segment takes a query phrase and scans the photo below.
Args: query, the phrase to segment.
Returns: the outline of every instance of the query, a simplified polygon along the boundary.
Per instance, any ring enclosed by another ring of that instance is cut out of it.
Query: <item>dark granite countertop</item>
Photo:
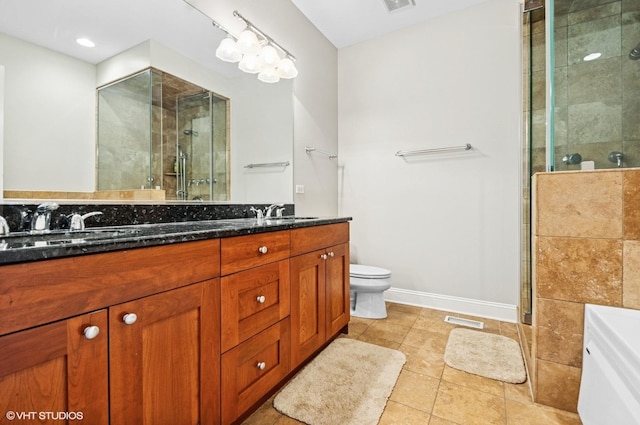
[[[350,221],[351,217],[282,217],[284,218],[265,219],[260,221],[255,218],[246,218],[207,220],[121,226],[87,228],[85,231],[72,232],[61,230],[39,235],[26,232],[16,232],[4,237],[0,235],[0,265],[89,254],[192,241],[215,238],[220,238],[337,223]]]

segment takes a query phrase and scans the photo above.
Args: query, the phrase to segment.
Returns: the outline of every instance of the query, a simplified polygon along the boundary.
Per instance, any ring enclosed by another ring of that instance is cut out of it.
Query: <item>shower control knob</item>
[[[268,250],[267,246],[262,246],[258,248],[258,250],[261,254],[265,254],[269,251]]]
[[[267,298],[263,295],[261,295],[257,297],[257,302],[261,304],[265,303],[266,299]]]
[[[257,366],[258,369],[263,370],[266,368],[266,363],[264,362],[258,362],[256,366]]]
[[[94,325],[95,326],[87,326],[83,331],[84,335],[86,339],[94,339],[99,333],[99,327]]]
[[[134,324],[137,320],[137,315],[134,313],[128,313],[123,315],[122,319],[125,324],[130,325]]]

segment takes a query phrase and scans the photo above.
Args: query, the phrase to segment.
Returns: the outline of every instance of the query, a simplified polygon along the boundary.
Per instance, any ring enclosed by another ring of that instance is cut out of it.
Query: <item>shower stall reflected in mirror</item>
[[[172,75],[151,68],[98,89],[97,191],[124,191],[138,189],[153,190],[155,195],[149,199],[159,199],[196,202],[201,201],[226,201],[230,199],[228,99]]]

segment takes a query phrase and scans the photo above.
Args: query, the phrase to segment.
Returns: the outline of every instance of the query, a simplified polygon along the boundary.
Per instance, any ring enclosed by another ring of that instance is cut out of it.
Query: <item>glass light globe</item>
[[[276,68],[278,74],[280,78],[284,78],[289,79],[294,78],[298,75],[298,71],[293,62],[290,58],[283,58],[278,64]]]
[[[258,75],[258,79],[263,82],[270,83],[277,83],[280,79],[276,70],[274,67],[269,67],[267,68],[263,68],[261,72]]]
[[[261,50],[259,55],[259,59],[262,65],[266,67],[274,68],[279,63],[280,59],[279,55],[274,47],[270,45],[265,45]]]
[[[247,73],[254,74],[260,72],[261,68],[257,55],[251,55],[245,54],[241,61],[239,63],[239,69]]]
[[[242,54],[237,47],[236,43],[233,39],[229,38],[224,38],[216,50],[216,57],[224,61],[233,63],[238,62],[242,58]]]
[[[256,35],[253,31],[246,29],[240,35],[237,42],[237,46],[240,51],[246,55],[257,55],[260,50],[260,44],[258,39]]]

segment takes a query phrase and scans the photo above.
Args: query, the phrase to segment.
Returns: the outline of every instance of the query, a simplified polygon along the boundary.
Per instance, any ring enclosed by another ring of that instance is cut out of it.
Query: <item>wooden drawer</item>
[[[299,255],[316,250],[331,246],[349,242],[349,222],[296,229],[291,230],[291,256]]]
[[[278,231],[242,236],[231,237],[222,239],[221,246],[221,271],[222,275],[226,275],[258,266],[285,259],[289,257],[290,253],[290,235],[289,231]]]
[[[221,283],[222,351],[224,352],[232,348],[241,342],[258,333],[289,315],[290,311],[290,294],[289,259],[273,263],[223,277]]]
[[[285,377],[290,372],[290,319],[286,318],[231,350],[222,355],[222,423],[227,425],[231,423],[258,401]]]
[[[0,335],[77,315],[219,276],[220,239],[198,241],[49,260],[0,266]]]

